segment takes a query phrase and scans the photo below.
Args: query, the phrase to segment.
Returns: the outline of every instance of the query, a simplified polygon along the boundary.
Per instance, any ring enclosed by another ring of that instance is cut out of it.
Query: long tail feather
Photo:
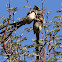
[[[17,28],[17,29],[23,25],[24,25],[26,24],[22,21],[18,22],[10,24],[8,24],[12,27],[11,28]],[[1,32],[0,33],[1,34],[2,34],[6,31],[5,30]],[[2,29],[6,27],[8,25],[5,26],[1,28],[0,29]],[[10,27],[9,28],[6,30],[10,30]]]

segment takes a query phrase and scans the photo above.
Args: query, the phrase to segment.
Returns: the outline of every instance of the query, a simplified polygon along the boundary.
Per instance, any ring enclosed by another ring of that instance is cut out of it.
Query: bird
[[[36,10],[35,13],[36,11],[36,16],[34,20],[33,27],[34,34],[36,34],[36,43],[39,44],[39,35],[42,29],[44,21],[44,17],[42,12],[39,10],[38,6],[35,6]]]
[[[22,21],[19,21],[14,23],[8,24],[13,28],[17,28],[17,29],[23,25],[28,24],[29,24],[34,20],[35,16],[35,12],[32,10],[30,10],[27,14],[25,18],[22,19]],[[0,30],[5,28],[7,25],[4,25],[0,27]],[[5,32],[5,30],[1,32],[0,33],[1,34]]]

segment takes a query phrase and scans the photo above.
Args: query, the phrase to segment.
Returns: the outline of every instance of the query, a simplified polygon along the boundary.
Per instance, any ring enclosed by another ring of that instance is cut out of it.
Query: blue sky
[[[44,5],[46,9],[45,11],[46,13],[50,11],[52,11],[52,12],[49,17],[48,20],[49,21],[51,21],[54,16],[57,15],[62,15],[60,13],[56,13],[56,10],[60,10],[62,7],[61,3],[62,5],[62,0],[46,0]],[[29,8],[25,8],[22,6],[28,6],[27,2],[25,1],[27,0],[11,0],[11,8],[16,7],[18,7],[18,11],[16,11],[15,16],[15,21],[17,21],[17,18],[21,18],[21,20],[23,16],[24,18],[30,9]],[[9,14],[7,10],[8,10],[8,7],[7,9],[6,4],[8,4],[9,0],[3,0],[5,1],[1,0],[0,1],[0,17],[3,16],[8,17]],[[25,32],[24,30],[23,37],[26,37],[27,35],[28,40],[26,42],[25,40],[23,44],[27,44],[28,45],[32,44],[31,40],[32,41],[33,38],[34,40],[35,36],[33,33],[33,31],[32,31],[27,34],[26,30]],[[40,0],[28,0],[30,4],[30,5],[33,9],[34,5],[40,6],[38,7],[42,8],[42,1]],[[33,21],[31,24],[23,26],[17,30],[20,34],[21,33],[21,29],[28,28],[26,27],[31,28],[29,27],[33,26]],[[1,55],[0,57],[0,62],[2,60],[3,62],[3,57]],[[0,19],[0,24],[3,20]],[[45,20],[46,22],[46,18],[45,16]],[[42,38],[41,36],[40,39]],[[51,27],[50,29],[52,29]],[[41,34],[40,33],[40,35],[41,35]]]

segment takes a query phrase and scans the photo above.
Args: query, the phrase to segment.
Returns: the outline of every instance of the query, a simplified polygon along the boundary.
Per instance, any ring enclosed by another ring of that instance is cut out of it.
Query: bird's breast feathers
[[[29,14],[28,18],[33,19],[35,18],[35,13],[33,12],[30,14]]]

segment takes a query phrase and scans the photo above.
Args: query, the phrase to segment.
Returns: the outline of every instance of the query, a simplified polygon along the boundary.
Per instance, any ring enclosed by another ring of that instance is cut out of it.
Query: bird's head
[[[38,10],[39,8],[39,7],[35,5],[33,9],[34,10]]]

